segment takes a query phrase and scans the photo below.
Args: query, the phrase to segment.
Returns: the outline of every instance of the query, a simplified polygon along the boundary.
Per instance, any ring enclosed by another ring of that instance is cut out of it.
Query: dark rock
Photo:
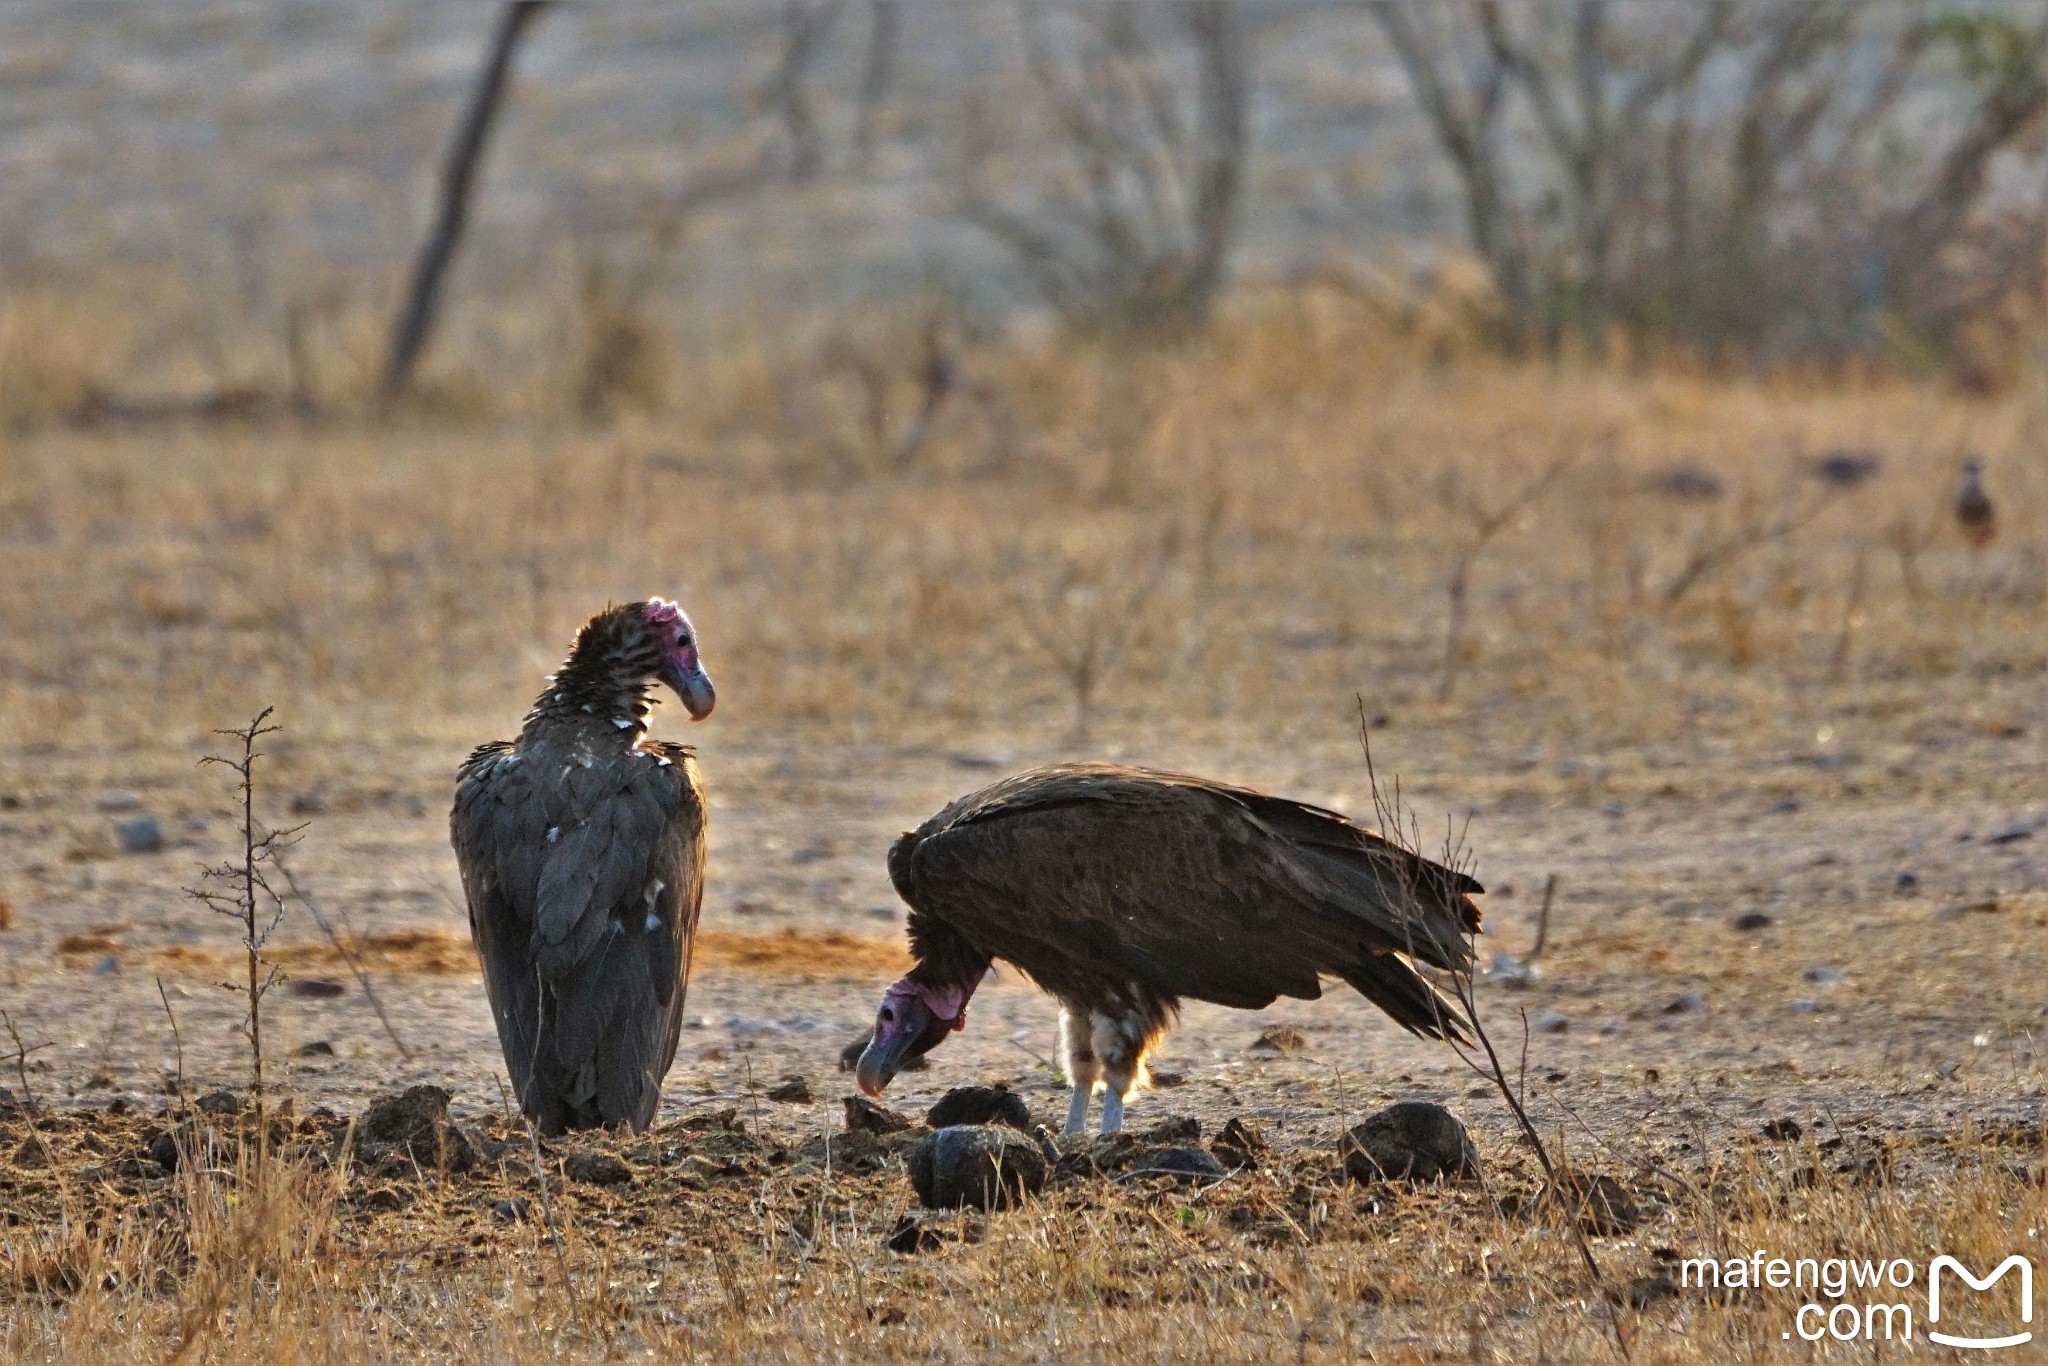
[[[1158,1089],[1172,1089],[1185,1084],[1186,1077],[1182,1072],[1148,1068],[1148,1076],[1153,1086]]]
[[[1707,1014],[1709,1009],[1707,999],[1700,991],[1688,990],[1669,1001],[1661,1008],[1663,1014]]]
[[[1907,893],[1917,890],[1921,881],[1913,870],[1902,870],[1896,876],[1894,882],[1894,890],[1900,893]]]
[[[128,854],[140,854],[157,852],[163,849],[165,841],[161,824],[155,816],[141,815],[117,821],[115,828],[117,841],[122,852]]]
[[[905,1255],[936,1250],[946,1241],[946,1235],[941,1230],[924,1226],[915,1215],[904,1214],[885,1239],[885,1245],[890,1251]]]
[[[1586,1234],[1594,1236],[1613,1236],[1626,1233],[1639,1226],[1643,1217],[1634,1200],[1620,1183],[1608,1176],[1561,1172],[1558,1184],[1549,1191],[1549,1197],[1561,1206]]]
[[[432,1085],[415,1085],[400,1095],[379,1098],[365,1111],[355,1130],[355,1142],[365,1159],[386,1155],[375,1150],[381,1147],[393,1154],[401,1154],[422,1168],[459,1173],[475,1165],[479,1157],[476,1146],[448,1116],[449,1091]]]
[[[289,984],[289,991],[294,996],[317,999],[332,999],[346,994],[347,987],[340,981],[324,978],[293,978]]]
[[[1742,912],[1734,921],[1734,928],[1741,931],[1754,931],[1769,927],[1774,923],[1773,917],[1757,908]]]
[[[802,1076],[793,1074],[785,1077],[781,1083],[766,1093],[767,1099],[780,1103],[811,1103],[815,1098],[808,1080]]]
[[[495,1202],[492,1207],[493,1216],[503,1222],[523,1222],[528,1216],[531,1208],[529,1200],[524,1197],[515,1197]]]
[[[1695,500],[1706,500],[1720,497],[1725,489],[1720,476],[1698,466],[1680,464],[1667,467],[1650,475],[1644,482],[1645,491],[1673,498]]]
[[[1430,1101],[1402,1101],[1379,1111],[1348,1132],[1339,1146],[1346,1174],[1360,1182],[1399,1179],[1421,1182],[1478,1175],[1478,1155],[1463,1124],[1447,1109]]]
[[[2005,844],[2030,839],[2035,832],[2031,823],[2017,823],[2004,827],[1987,837],[1986,842],[1993,844]]]
[[[925,1121],[927,1128],[938,1129],[968,1125],[1005,1124],[1027,1134],[1033,1125],[1029,1109],[1023,1099],[1002,1085],[993,1087],[970,1086],[951,1089],[928,1110]]]
[[[149,1141],[148,1150],[150,1156],[166,1174],[175,1174],[180,1164],[180,1146],[176,1137],[172,1132],[159,1132]]]
[[[1276,1053],[1297,1052],[1307,1048],[1307,1039],[1300,1029],[1290,1025],[1268,1026],[1250,1046],[1251,1051]]]
[[[954,1126],[930,1132],[912,1152],[908,1165],[912,1185],[925,1208],[943,1209],[967,1206],[984,1210],[1009,1207],[1044,1187],[1048,1164],[1036,1145],[1028,1138],[1004,1126]]]
[[[1210,1146],[1211,1152],[1227,1167],[1257,1169],[1269,1154],[1270,1149],[1262,1133],[1254,1126],[1247,1124],[1240,1118],[1232,1117]]]
[[[894,1133],[913,1127],[913,1121],[900,1113],[863,1096],[851,1095],[844,1098],[845,1126],[848,1131],[882,1134]]]
[[[1839,488],[1855,487],[1875,477],[1881,468],[1882,460],[1876,452],[1863,449],[1838,449],[1822,455],[1808,462],[1807,469],[1812,477]]]
[[[1772,1141],[1796,1141],[1804,1135],[1804,1129],[1793,1117],[1782,1117],[1768,1122],[1761,1128],[1763,1137]]]
[[[306,792],[295,795],[290,804],[290,813],[296,815],[322,815],[331,812],[331,803],[327,797],[317,792]]]
[[[1227,1169],[1207,1152],[1193,1146],[1171,1146],[1152,1150],[1141,1156],[1133,1170],[1146,1176],[1166,1176],[1182,1182],[1198,1182],[1218,1180],[1229,1174]]]
[[[577,1149],[566,1154],[563,1161],[564,1174],[571,1180],[584,1184],[602,1186],[626,1185],[633,1181],[632,1171],[621,1158],[609,1153]]]
[[[196,1108],[203,1113],[220,1117],[233,1117],[241,1114],[243,1107],[242,1099],[233,1092],[222,1090],[201,1096],[195,1103]]]
[[[1175,1115],[1164,1118],[1137,1134],[1138,1141],[1149,1144],[1164,1145],[1199,1141],[1201,1131],[1199,1120],[1192,1116]]]
[[[302,1058],[326,1058],[336,1056],[336,1051],[332,1043],[324,1040],[316,1040],[301,1045],[295,1052],[295,1056]]]

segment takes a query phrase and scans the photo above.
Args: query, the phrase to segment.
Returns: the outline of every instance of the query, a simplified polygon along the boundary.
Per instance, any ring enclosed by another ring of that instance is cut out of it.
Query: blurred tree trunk
[[[403,392],[432,329],[445,274],[466,228],[470,196],[490,131],[499,110],[518,45],[549,0],[514,0],[503,8],[486,60],[443,168],[435,222],[417,260],[410,287],[395,324],[381,392],[387,404]]]

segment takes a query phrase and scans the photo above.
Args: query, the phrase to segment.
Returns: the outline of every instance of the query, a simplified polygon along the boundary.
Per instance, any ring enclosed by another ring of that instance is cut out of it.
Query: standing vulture
[[[956,800],[892,846],[888,861],[892,882],[910,908],[907,928],[915,965],[882,999],[872,1040],[856,1065],[860,1087],[878,1096],[899,1068],[965,1026],[965,1006],[994,958],[1011,962],[1061,1002],[1061,1050],[1072,1093],[1066,1131],[1084,1130],[1090,1094],[1104,1082],[1103,1133],[1121,1128],[1125,1097],[1145,1080],[1145,1059],[1188,997],[1245,1009],[1264,1008],[1280,995],[1315,1000],[1324,974],[1342,978],[1413,1034],[1465,1039],[1457,1007],[1420,976],[1410,959],[1451,971],[1468,967],[1481,915],[1468,896],[1483,891],[1477,881],[1399,848],[1330,810],[1204,779],[1106,764],[1067,764],[1031,770]]]
[[[533,706],[517,741],[480,746],[460,768],[450,829],[503,1052],[523,1111],[545,1131],[630,1124],[637,1132],[652,1120],[677,1045],[702,886],[705,850],[705,803],[692,749],[646,738],[649,690],[657,680],[675,690],[694,721],[712,712],[716,694],[701,665],[693,625],[676,605],[657,599],[607,609],[582,626],[568,659]]]

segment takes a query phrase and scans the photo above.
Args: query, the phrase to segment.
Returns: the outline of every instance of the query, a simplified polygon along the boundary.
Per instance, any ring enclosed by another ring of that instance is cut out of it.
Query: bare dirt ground
[[[1202,772],[1369,814],[1354,695],[1428,842],[1454,831],[1488,887],[1481,952],[1528,953],[1546,878],[1558,888],[1534,983],[1480,982],[1479,999],[1557,1155],[1640,1194],[1643,1224],[1594,1240],[1614,1289],[1703,1248],[1918,1259],[1942,1242],[1982,1255],[2036,1246],[2048,907],[2040,469],[2025,404],[1967,406],[1916,388],[1805,395],[1697,384],[1404,370],[1361,399],[1328,374],[1259,404],[1178,361],[1140,383],[1152,416],[1125,472],[1095,464],[1086,424],[1115,403],[1067,371],[1017,381],[1046,436],[1026,470],[819,482],[735,437],[178,432],[163,438],[57,434],[13,445],[0,776],[0,1002],[34,1054],[15,1080],[55,1113],[7,1120],[11,1348],[45,1357],[100,1354],[120,1321],[206,1352],[348,1357],[637,1352],[800,1358],[1610,1357],[1617,1318],[1642,1358],[1690,1362],[1815,1351],[1780,1334],[1798,1300],[1647,1296],[1608,1310],[1555,1222],[1504,1215],[1540,1178],[1496,1094],[1450,1052],[1406,1037],[1346,990],[1252,1014],[1191,1004],[1156,1064],[1174,1080],[1135,1102],[1135,1130],[1172,1116],[1256,1123],[1278,1156],[1206,1199],[1075,1175],[1030,1209],[952,1222],[943,1248],[907,1257],[882,1246],[910,1195],[889,1154],[837,1169],[822,1145],[844,1125],[837,1059],[899,967],[900,913],[882,867],[888,840],[957,793],[1034,762],[1089,755]],[[444,818],[453,768],[471,744],[509,732],[577,620],[607,598],[668,589],[696,615],[722,702],[696,741],[712,798],[713,855],[689,1024],[651,1137],[585,1144],[626,1156],[632,1186],[562,1185],[573,1314],[538,1223],[495,1218],[496,1201],[539,1195],[502,1110],[501,1063],[467,942]],[[271,1064],[311,1150],[332,1151],[339,1117],[417,1082],[446,1087],[458,1121],[511,1144],[482,1175],[392,1174],[366,1162],[336,1200],[292,1188],[354,1270],[324,1310],[263,1315],[174,1279],[147,1293],[47,1270],[51,1227],[112,1229],[180,1188],[144,1159],[178,1065],[158,978],[179,1024],[187,1096],[242,1082],[234,931],[180,893],[236,839],[206,730],[280,706],[262,815],[305,825],[293,871],[362,944],[406,1058],[297,906],[272,945],[291,977],[266,1004]],[[1046,1122],[1062,1112],[1052,1004],[1010,973],[977,996],[970,1025],[889,1097],[913,1116],[952,1085],[1006,1080]],[[1474,1130],[1489,1184],[1426,1193],[1345,1185],[1333,1158],[1341,1130],[1403,1098],[1441,1100]],[[1949,457],[1897,436],[1874,489],[1809,494],[1795,452],[1891,432],[1989,445],[2007,530],[1984,564],[1942,537]],[[1444,573],[1469,499],[1502,499],[1552,456],[1592,451],[1484,558],[1452,696],[1440,698]],[[1044,626],[1079,632],[1159,555],[1172,566],[1080,738]],[[1642,481],[1677,458],[1713,465],[1735,486],[1718,504],[1661,502]],[[1781,507],[1808,519],[1715,562],[1695,596],[1659,597],[1700,553],[1769,523]],[[1248,341],[1220,372],[1270,382],[1285,338]],[[1188,430],[1208,433],[1200,488],[1160,474]],[[167,847],[120,853],[118,821],[155,815]],[[1932,529],[1895,561],[1885,534],[1896,515]],[[1251,1049],[1276,1024],[1298,1027],[1300,1050]],[[810,1103],[766,1099],[791,1074],[809,1080]],[[1369,426],[1353,466],[1325,438]]]

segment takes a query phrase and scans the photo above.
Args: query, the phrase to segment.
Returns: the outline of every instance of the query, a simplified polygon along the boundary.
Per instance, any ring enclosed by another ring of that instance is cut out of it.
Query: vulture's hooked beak
[[[902,1062],[908,1037],[904,1037],[892,1044],[879,1038],[872,1040],[860,1056],[855,1069],[855,1079],[861,1091],[871,1098],[880,1098]]]
[[[678,695],[693,721],[700,721],[712,713],[717,696],[711,681],[701,666],[693,665],[684,669],[668,664],[663,671],[664,680]]]

